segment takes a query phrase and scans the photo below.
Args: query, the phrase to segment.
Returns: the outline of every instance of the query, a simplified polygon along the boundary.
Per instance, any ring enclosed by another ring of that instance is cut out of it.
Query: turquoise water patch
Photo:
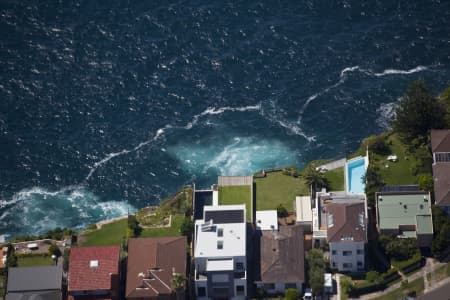
[[[365,190],[365,185],[363,179],[365,175],[366,171],[365,162],[365,157],[349,161],[346,164],[347,184],[346,189],[348,193],[355,194],[363,194]]]
[[[248,175],[262,169],[277,166],[286,166],[293,165],[298,163],[296,153],[293,149],[278,141],[274,140],[264,140],[255,138],[243,137],[235,137],[219,144],[208,144],[200,141],[198,144],[184,145],[179,145],[168,149],[169,153],[178,159],[185,169],[195,175],[200,176],[203,174],[214,173],[221,175]]]

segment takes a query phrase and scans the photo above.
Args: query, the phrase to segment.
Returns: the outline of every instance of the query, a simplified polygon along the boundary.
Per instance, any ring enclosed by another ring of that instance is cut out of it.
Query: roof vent
[[[407,205],[402,206],[405,208],[403,209],[407,209]]]
[[[90,268],[97,268],[99,265],[99,261],[97,260],[91,260],[90,263]]]

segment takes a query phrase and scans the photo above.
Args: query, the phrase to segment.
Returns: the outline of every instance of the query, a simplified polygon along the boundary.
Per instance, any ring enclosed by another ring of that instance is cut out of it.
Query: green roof
[[[379,222],[379,227],[381,230],[398,229],[400,225],[415,225],[416,227],[417,234],[429,234],[433,233],[430,200],[428,194],[422,193],[415,194],[379,194],[377,199]],[[404,234],[411,235],[411,234],[404,231]]]

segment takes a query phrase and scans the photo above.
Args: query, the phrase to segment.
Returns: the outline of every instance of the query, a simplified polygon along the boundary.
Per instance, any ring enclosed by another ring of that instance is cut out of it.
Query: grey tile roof
[[[43,267],[25,267],[9,268],[8,277],[7,292],[25,292],[49,290],[61,290],[62,282],[62,266],[45,266]]]

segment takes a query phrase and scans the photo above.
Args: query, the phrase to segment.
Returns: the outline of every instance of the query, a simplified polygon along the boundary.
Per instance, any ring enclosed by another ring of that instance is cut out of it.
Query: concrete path
[[[426,274],[427,274],[434,271],[445,264],[446,263],[439,263],[435,261],[435,260],[431,258],[427,258],[426,261],[425,266],[420,270],[416,272],[409,276],[407,276],[403,279],[402,280],[406,279],[410,282],[418,278],[422,277],[424,278],[424,282],[427,283]],[[363,295],[356,299],[366,299],[366,300],[375,298],[386,294],[400,288],[401,286],[401,281],[389,287],[384,290],[368,294]],[[427,287],[425,284],[425,291],[427,291]],[[435,284],[434,283],[433,288],[437,285]]]
[[[346,166],[345,165],[346,159],[344,158],[337,160],[321,165],[316,167],[316,169],[324,169],[331,170]]]

